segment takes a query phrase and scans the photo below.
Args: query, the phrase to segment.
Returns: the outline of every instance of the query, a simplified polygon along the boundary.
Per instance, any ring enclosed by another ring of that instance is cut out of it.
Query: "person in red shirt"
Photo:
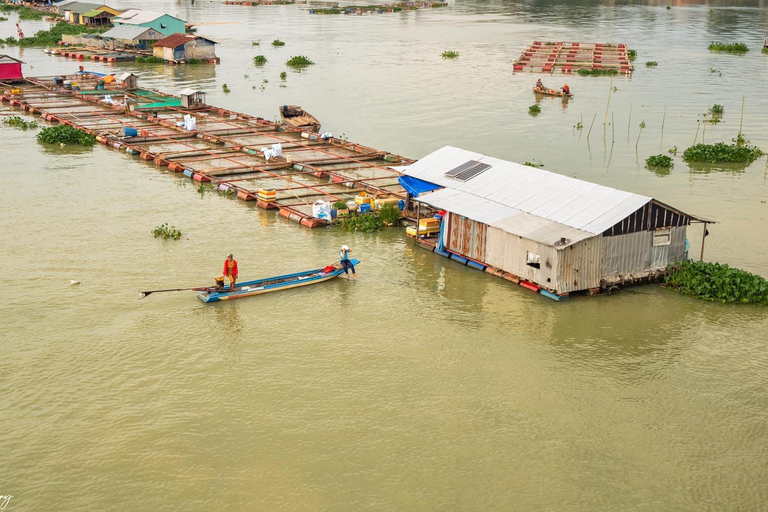
[[[238,274],[238,265],[236,259],[235,261],[232,253],[228,254],[224,263],[223,273],[224,277],[228,277],[230,282],[230,291],[234,291]]]

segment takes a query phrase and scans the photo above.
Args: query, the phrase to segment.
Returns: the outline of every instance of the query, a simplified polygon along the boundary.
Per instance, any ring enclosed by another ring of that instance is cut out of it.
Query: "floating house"
[[[22,61],[7,55],[0,55],[0,80],[11,82],[24,80],[22,69]]]
[[[436,251],[459,259],[537,290],[553,298],[562,298],[573,292],[589,290],[593,292],[625,283],[652,278],[663,274],[669,264],[686,257],[686,229],[693,222],[708,223],[713,222],[681,211],[652,198],[587,182],[555,173],[447,146],[400,170],[404,173],[400,181],[416,202],[446,212],[438,237]]]
[[[184,34],[186,29],[186,24],[183,20],[167,14],[157,12],[137,10],[133,9],[125,12],[120,15],[113,18],[112,21],[115,26],[123,26],[128,25],[148,28],[152,28],[165,36],[176,34]]]
[[[95,9],[92,9],[80,15],[80,24],[96,27],[111,25],[111,20],[116,16],[120,15],[122,11],[110,7],[106,5],[103,5]]]
[[[57,8],[60,14],[62,14],[65,21],[74,24],[82,24],[82,20],[81,15],[85,13],[96,9],[104,5],[100,3],[93,3],[74,1],[76,2],[62,2],[63,5],[58,5]]]
[[[183,107],[189,108],[194,107],[205,105],[205,93],[204,91],[188,88],[186,88],[180,91],[181,105]]]
[[[120,88],[127,90],[133,90],[137,89],[137,76],[131,73],[123,73],[118,79],[120,84]]]
[[[158,41],[153,44],[153,52],[155,57],[161,58],[169,62],[183,62],[190,59],[196,59],[202,61],[216,61],[215,48],[216,41],[200,36],[196,36],[181,34],[174,34]]]
[[[142,49],[149,48],[154,42],[164,38],[164,35],[151,28],[127,25],[115,27],[105,32],[101,35],[104,41],[111,43],[113,50],[115,46],[129,46]]]

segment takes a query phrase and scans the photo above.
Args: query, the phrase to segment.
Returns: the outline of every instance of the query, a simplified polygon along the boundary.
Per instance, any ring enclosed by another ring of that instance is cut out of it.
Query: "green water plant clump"
[[[285,81],[287,77],[287,73],[284,71],[280,73],[280,79],[284,81]]]
[[[672,158],[666,155],[660,154],[651,156],[646,159],[646,167],[650,169],[657,168],[671,168],[673,165]]]
[[[258,55],[253,58],[254,65],[259,66],[261,66],[267,63],[267,58],[263,55]]]
[[[735,144],[727,144],[723,142],[719,142],[714,144],[706,144],[700,143],[686,149],[682,157],[689,162],[722,163],[734,162],[737,163],[750,163],[763,155],[763,151],[757,147],[749,144],[747,140],[740,134],[733,140]]]
[[[762,50],[762,53],[768,54],[768,47],[764,47]]]
[[[745,53],[749,51],[749,49],[747,45],[743,43],[724,43],[715,41],[709,44],[708,50],[712,51],[729,53],[738,54]]]
[[[45,17],[54,17],[58,18],[62,17],[60,14],[37,10],[26,6],[6,3],[0,5],[0,10],[7,12],[16,11],[18,14],[19,20],[41,20]],[[5,17],[3,21],[8,20]]]
[[[226,83],[222,85],[222,91],[226,94],[227,94],[231,92],[231,90]]]
[[[19,116],[14,115],[3,119],[3,124],[23,130],[34,129],[38,127],[38,123],[34,121],[28,121],[23,118]]]
[[[646,67],[654,67],[658,66],[658,62],[656,61],[647,61],[646,63]]]
[[[301,55],[297,56],[294,56],[286,61],[286,65],[290,67],[297,68],[304,68],[316,64],[312,60],[305,56]]]
[[[187,64],[194,65],[201,64],[201,62],[200,60],[195,58],[190,58],[192,59],[188,59],[184,62]]]
[[[578,69],[577,73],[582,76],[595,76],[614,75],[618,75],[618,70],[614,69]]]
[[[443,59],[455,59],[459,57],[459,52],[455,50],[445,50],[447,51],[443,51],[441,55]]]
[[[182,237],[182,233],[174,226],[169,226],[167,222],[161,225],[154,228],[152,232],[155,238],[169,239],[178,240]]]
[[[731,268],[726,264],[686,261],[672,265],[668,274],[665,279],[665,284],[683,294],[706,300],[733,303],[768,305],[768,281],[762,277],[739,269]]]
[[[8,18],[1,16],[0,17],[0,22],[4,21],[8,21]]]
[[[136,57],[135,62],[140,63],[148,63],[152,64],[163,63],[163,59],[155,56],[148,56],[146,57]]]
[[[724,113],[724,106],[720,104],[714,104],[709,110],[710,114],[714,116],[722,116]]]
[[[397,205],[391,204],[385,204],[380,208],[379,213],[381,219],[386,226],[394,226],[400,220],[401,216],[400,210]]]
[[[541,112],[541,107],[537,104],[536,104],[529,106],[528,114],[535,117]]]
[[[634,61],[636,59],[637,55],[637,51],[632,49],[628,49],[627,52],[628,58],[630,61]]]
[[[286,43],[278,39],[276,39],[271,42],[272,46],[279,47],[285,46]]]
[[[384,222],[378,214],[372,212],[368,212],[363,214],[359,214],[351,212],[349,217],[342,220],[341,224],[341,228],[347,231],[357,231],[369,233],[379,231],[385,227]]]
[[[90,28],[82,25],[71,25],[64,22],[59,22],[48,30],[42,30],[35,33],[34,36],[29,36],[20,40],[10,37],[6,39],[6,44],[13,45],[18,45],[22,47],[39,46],[55,46],[61,41],[63,35],[96,34],[103,33],[111,27]]]
[[[41,132],[37,134],[37,138],[38,142],[48,144],[76,145],[87,146],[93,146],[96,142],[95,137],[70,125],[59,125],[50,127],[43,128]]]

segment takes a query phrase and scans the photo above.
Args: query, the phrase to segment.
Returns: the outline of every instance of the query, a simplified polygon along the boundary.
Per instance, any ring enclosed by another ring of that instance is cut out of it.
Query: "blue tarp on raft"
[[[441,188],[441,186],[409,176],[400,176],[398,179],[400,183],[411,196],[417,197],[422,193],[432,191]]]

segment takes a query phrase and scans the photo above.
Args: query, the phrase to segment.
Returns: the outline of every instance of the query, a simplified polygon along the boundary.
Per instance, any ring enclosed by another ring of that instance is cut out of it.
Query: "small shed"
[[[494,158],[457,148],[447,146],[402,169],[406,176],[400,182],[409,190],[409,179],[425,185],[421,190],[437,190],[432,192],[412,191],[416,201],[446,213],[438,240],[438,247],[475,262],[504,272],[557,296],[565,296],[572,292],[603,289],[629,282],[647,279],[662,274],[670,263],[687,258],[687,227],[693,222],[704,223],[704,232],[711,221],[686,213],[652,198],[595,184],[536,168]]]
[[[99,26],[111,25],[111,19],[120,14],[121,12],[106,5],[99,6],[101,7],[84,12],[80,17],[80,23],[86,25],[98,27]]]
[[[162,39],[164,35],[151,28],[140,27],[136,26],[118,26],[107,31],[102,34],[103,40],[111,43],[112,50],[117,46],[130,46],[140,48],[146,48],[156,41]]]
[[[202,61],[207,61],[216,59],[215,50],[215,41],[201,36],[197,36],[181,34],[174,34],[158,41],[153,44],[153,53],[155,57],[171,62],[183,62],[192,59],[196,59]]]
[[[22,66],[23,62],[20,60],[7,55],[0,55],[0,80],[7,81],[20,81],[24,79],[22,71]]]
[[[131,73],[125,73],[118,78],[121,88],[127,90],[133,90],[137,89],[137,76]]]
[[[187,88],[180,91],[181,105],[188,108],[200,106],[205,104],[205,92],[189,88]]]

